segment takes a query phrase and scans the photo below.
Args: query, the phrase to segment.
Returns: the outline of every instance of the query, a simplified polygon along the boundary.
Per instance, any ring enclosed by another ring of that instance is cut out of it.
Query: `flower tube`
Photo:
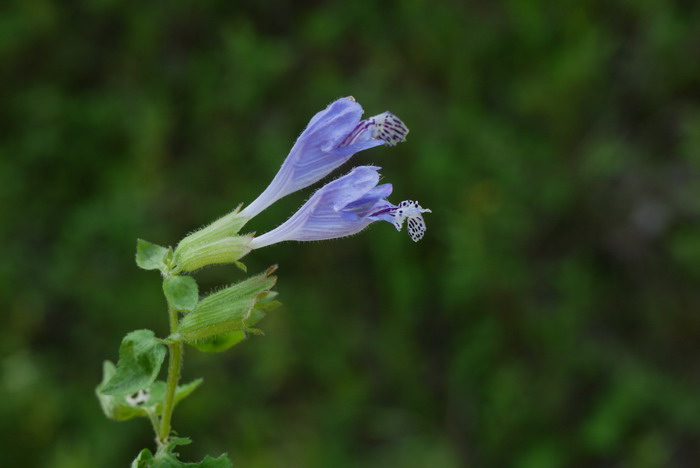
[[[313,117],[306,128],[299,137],[273,180],[258,198],[240,212],[240,217],[250,219],[258,214],[282,197],[306,187],[321,179],[351,158],[357,152],[381,145],[393,146],[404,141],[409,129],[398,118],[388,111],[361,121],[362,107],[351,96],[336,100]]]
[[[282,225],[250,241],[249,247],[255,249],[286,241],[305,241],[324,240],[349,236],[359,232],[375,221],[381,220],[391,222],[399,231],[405,220],[409,222],[409,234],[414,241],[419,240],[425,231],[425,225],[421,213],[431,211],[420,207],[416,201],[405,201],[396,206],[385,200],[392,192],[391,184],[377,185],[380,178],[379,167],[369,166],[361,166],[354,169],[349,173],[327,184],[314,193],[304,205]]]

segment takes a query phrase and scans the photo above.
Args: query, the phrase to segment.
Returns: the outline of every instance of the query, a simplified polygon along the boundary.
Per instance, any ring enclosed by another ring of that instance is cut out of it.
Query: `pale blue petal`
[[[391,192],[391,186],[387,184],[375,187],[379,180],[378,167],[362,166],[354,169],[348,174],[327,184],[316,192],[291,218],[277,228],[252,240],[251,247],[258,248],[280,242],[292,240],[300,241],[321,240],[343,237],[357,233],[379,218],[370,217],[373,207],[385,202],[381,197]]]
[[[356,153],[383,144],[392,145],[404,140],[408,130],[402,122],[392,114],[388,112],[360,121],[363,109],[352,97],[337,100],[313,117],[304,131],[299,137],[279,171],[270,184],[256,200],[242,210],[241,216],[252,218],[280,198],[310,185],[324,177],[351,158]]]

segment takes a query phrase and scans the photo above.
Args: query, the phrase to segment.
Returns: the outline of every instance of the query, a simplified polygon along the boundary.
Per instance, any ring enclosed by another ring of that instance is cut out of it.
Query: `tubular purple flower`
[[[347,161],[357,152],[380,145],[394,146],[405,139],[409,129],[396,117],[388,111],[360,122],[363,109],[352,97],[346,97],[335,101],[314,116],[297,140],[272,182],[258,198],[240,212],[240,216],[250,218],[254,217],[282,197],[313,184]]]
[[[249,245],[254,249],[285,241],[303,241],[324,240],[348,236],[358,233],[374,221],[381,220],[392,222],[399,231],[404,220],[409,219],[409,233],[414,241],[419,240],[426,228],[420,213],[431,211],[422,208],[414,201],[401,202],[398,206],[389,203],[386,199],[392,192],[391,184],[377,185],[380,179],[379,167],[369,166],[361,166],[354,169],[349,173],[327,184],[314,193],[310,199],[290,218],[284,223],[270,232],[254,238]]]

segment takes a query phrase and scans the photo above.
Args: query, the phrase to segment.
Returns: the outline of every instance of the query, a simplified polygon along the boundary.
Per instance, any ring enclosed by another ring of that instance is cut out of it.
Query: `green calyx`
[[[263,273],[247,279],[225,289],[210,295],[201,300],[193,310],[183,317],[178,328],[178,336],[183,340],[191,343],[237,332],[244,332],[264,315],[264,311],[275,307],[278,303],[272,300],[276,294],[271,291],[276,281],[276,277],[271,275],[277,269],[276,264]],[[231,339],[232,343],[225,343],[231,345],[241,340]]]
[[[240,205],[230,213],[220,218],[208,225],[198,230],[184,238],[178,245],[176,250],[180,250],[184,246],[202,244],[206,244],[228,237],[236,235],[247,222],[251,218],[239,216],[240,209],[242,205]]]
[[[191,272],[202,268],[209,265],[217,264],[234,263],[241,267],[239,259],[248,254],[251,250],[250,243],[253,237],[252,235],[244,235],[240,236],[226,237],[207,243],[180,243],[175,252],[173,261],[174,265],[173,269],[173,273],[177,274],[181,272]]]
[[[237,236],[240,230],[250,218],[239,216],[240,205],[235,210],[201,229],[187,236],[178,244],[173,256],[173,273],[194,271],[208,265],[226,263],[239,263],[238,260],[250,252],[249,242],[253,237],[249,235]]]

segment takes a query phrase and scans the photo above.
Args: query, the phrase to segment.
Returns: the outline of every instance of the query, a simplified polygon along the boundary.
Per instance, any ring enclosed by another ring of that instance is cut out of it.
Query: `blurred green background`
[[[697,467],[700,441],[700,3],[689,1],[400,1],[154,2],[11,0],[0,5],[0,237],[3,246],[0,267],[0,451],[3,466],[75,468],[126,466],[141,448],[155,445],[147,420],[106,421],[94,396],[104,358],[114,360],[123,334],[144,327],[166,335],[167,321],[158,274],[139,270],[133,262],[137,236],[166,246],[261,192],[312,115],[340,96],[354,95],[369,116],[391,109],[412,129],[406,144],[359,153],[338,175],[355,165],[376,163],[395,188],[393,200],[416,199],[429,208],[427,236],[418,245],[383,222],[350,239],[319,243],[274,245],[245,259],[252,274],[278,262],[281,307],[259,324],[265,332],[221,355],[204,355],[190,348],[185,355],[184,380],[204,376],[205,384],[175,411],[174,428],[195,441],[181,451],[186,461],[227,451],[237,467]],[[261,233],[284,221],[312,192],[308,190],[286,197],[247,226]],[[244,278],[232,265],[203,270],[197,277],[204,291]]]

